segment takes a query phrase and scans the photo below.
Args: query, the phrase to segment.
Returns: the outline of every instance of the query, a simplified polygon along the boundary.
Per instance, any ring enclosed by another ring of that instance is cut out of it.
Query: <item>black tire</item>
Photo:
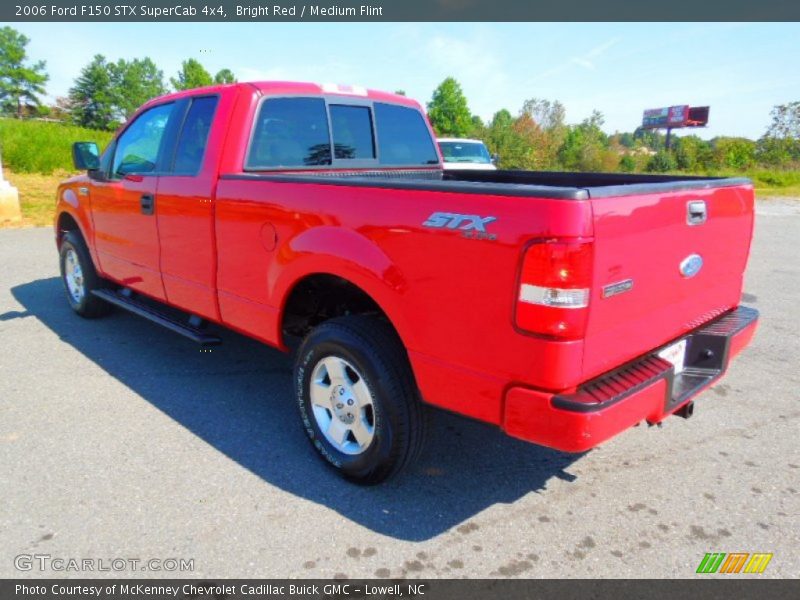
[[[98,276],[87,248],[80,234],[73,231],[69,231],[64,234],[61,244],[59,261],[61,277],[69,304],[76,313],[85,318],[97,318],[107,315],[112,309],[112,305],[95,296],[90,292],[107,287],[107,282]],[[66,264],[69,253],[74,253],[81,270],[81,285],[83,292],[78,299],[71,292],[67,279]]]
[[[392,327],[381,318],[363,316],[346,316],[327,321],[310,331],[296,354],[294,370],[296,396],[304,428],[315,449],[339,474],[351,481],[364,485],[374,485],[395,476],[418,457],[424,443],[426,419],[425,407],[422,405],[405,349]],[[372,399],[373,437],[360,454],[355,455],[342,452],[328,441],[313,413],[310,388],[315,368],[324,358],[339,357],[354,367],[359,377],[364,379]]]

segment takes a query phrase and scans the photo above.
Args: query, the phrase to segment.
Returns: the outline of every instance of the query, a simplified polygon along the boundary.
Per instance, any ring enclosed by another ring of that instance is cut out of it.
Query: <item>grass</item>
[[[745,174],[753,180],[755,189],[756,195],[760,197],[771,196],[800,197],[800,171],[752,171]]]
[[[37,173],[45,175],[59,171],[69,171],[73,169],[71,150],[72,144],[77,141],[95,141],[103,149],[114,135],[110,132],[92,130],[55,122],[24,120],[9,118],[0,118],[0,148],[3,164],[18,173]]]
[[[93,130],[60,123],[8,118],[0,118],[0,148],[5,177],[18,189],[23,221],[15,223],[0,223],[0,227],[51,226],[54,214],[56,190],[59,182],[73,174],[71,148],[74,141],[95,141],[102,148],[109,142],[113,134],[109,132]]]
[[[56,190],[59,183],[72,174],[65,172],[58,172],[48,175],[44,175],[36,173],[16,173],[8,169],[4,169],[5,178],[18,189],[22,215],[22,221],[14,223],[5,222],[0,223],[0,227],[31,227],[52,226],[54,215]]]

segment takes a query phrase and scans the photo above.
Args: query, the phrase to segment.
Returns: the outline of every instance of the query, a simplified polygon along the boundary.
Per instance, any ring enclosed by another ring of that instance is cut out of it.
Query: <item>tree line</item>
[[[756,167],[800,168],[800,101],[774,106],[768,130],[757,140],[738,137],[720,137],[704,140],[695,135],[673,136],[671,147],[667,150],[664,135],[657,131],[638,129],[631,132],[608,134],[603,130],[604,116],[597,110],[578,124],[567,124],[565,107],[557,100],[534,98],[525,101],[516,114],[506,109],[498,110],[488,122],[472,114],[460,84],[449,76],[435,89],[427,107],[428,115],[437,134],[441,136],[478,138],[486,143],[491,152],[499,155],[501,168],[537,170],[688,172],[739,171]],[[163,73],[149,57],[111,61],[98,53],[81,71],[66,97],[58,98],[52,106],[42,103],[48,78],[45,61],[30,62],[26,50],[29,39],[9,26],[0,29],[0,108],[6,115],[47,117],[94,129],[115,130],[143,103],[172,89],[181,90],[237,81],[230,69],[223,69],[212,76],[196,58],[183,61],[180,71],[167,82]]]
[[[44,61],[29,63],[26,49],[30,38],[7,26],[0,29],[0,109],[19,118],[28,116],[45,117],[69,122],[82,127],[104,130],[114,130],[135,112],[138,107],[151,98],[162,95],[171,90],[184,90],[216,84],[232,83],[236,81],[232,70],[224,68],[212,76],[197,59],[190,58],[182,62],[180,71],[167,82],[162,71],[151,58],[120,59],[114,62],[99,53],[83,68],[65,97],[56,98],[54,105],[47,105],[41,100],[45,93],[45,85],[49,79]]]
[[[438,86],[427,106],[428,114],[437,135],[451,137],[467,137],[483,140],[491,152],[500,155],[500,167],[510,169],[596,171],[705,172],[732,170],[740,171],[758,167],[800,169],[800,101],[775,106],[771,112],[771,124],[757,141],[741,137],[717,137],[705,141],[696,135],[673,136],[668,150],[665,135],[657,131],[638,128],[632,132],[608,134],[603,131],[604,117],[596,110],[579,124],[566,124],[566,110],[560,102],[536,98],[525,101],[516,116],[506,109],[498,110],[488,123],[470,112],[467,100],[459,83],[450,76]]]

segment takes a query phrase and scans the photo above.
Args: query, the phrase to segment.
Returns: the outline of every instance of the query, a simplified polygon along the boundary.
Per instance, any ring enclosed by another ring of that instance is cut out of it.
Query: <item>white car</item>
[[[451,138],[440,138],[437,140],[444,161],[443,166],[445,170],[469,169],[474,170],[496,170],[495,162],[496,158],[491,155],[482,140]]]

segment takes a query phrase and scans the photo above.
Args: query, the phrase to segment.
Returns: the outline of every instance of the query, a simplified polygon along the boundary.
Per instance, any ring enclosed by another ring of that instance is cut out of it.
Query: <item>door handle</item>
[[[687,202],[687,224],[691,226],[705,223],[707,218],[707,209],[705,201],[701,200],[696,200]]]
[[[151,194],[143,194],[140,199],[141,213],[145,215],[154,215],[155,201],[154,196]]]

